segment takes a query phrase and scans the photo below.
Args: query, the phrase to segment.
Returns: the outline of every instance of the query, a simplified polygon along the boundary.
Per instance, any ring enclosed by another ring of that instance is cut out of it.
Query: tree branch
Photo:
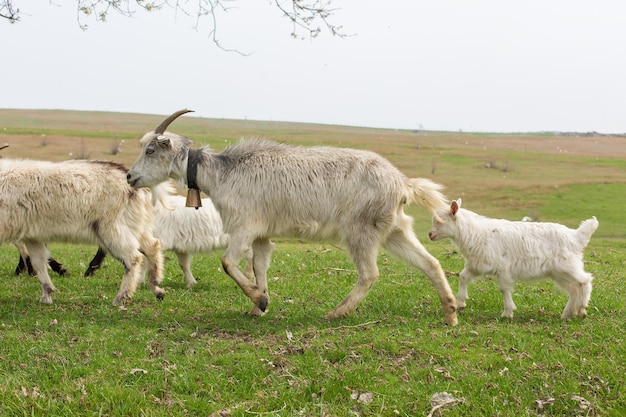
[[[0,4],[0,17],[9,21],[9,23],[17,23],[20,19],[20,13],[19,9],[14,8],[12,0],[3,0]]]
[[[322,31],[322,27],[314,25],[317,20],[321,21],[329,32],[334,36],[344,37],[341,26],[336,26],[330,23],[329,19],[337,9],[331,8],[331,0],[290,0],[287,2],[283,0],[275,0],[275,4],[280,11],[282,11],[284,17],[288,18],[292,22],[293,26],[292,37],[298,38],[297,29],[300,28],[306,30],[311,38],[317,37]],[[290,11],[282,3],[287,3],[291,5]]]
[[[217,35],[218,19],[217,12],[227,12],[230,8],[224,4],[228,2],[234,3],[238,0],[176,0],[76,0],[77,21],[80,28],[87,31],[88,25],[84,22],[88,19],[94,19],[99,22],[106,22],[110,13],[116,13],[126,17],[132,17],[139,8],[148,11],[160,11],[167,5],[176,13],[181,12],[190,17],[195,16],[196,20],[195,28],[197,29],[201,20],[207,17],[211,22],[211,29],[209,35],[213,43],[224,50],[240,53],[239,51],[227,49],[223,47]],[[345,37],[342,31],[342,27],[330,23],[337,9],[331,7],[332,0],[274,0],[274,4],[293,25],[291,37],[303,39],[307,37],[298,34],[303,31],[311,38],[316,38],[324,29],[334,36]],[[0,0],[0,19],[5,19],[12,23],[18,22],[21,18],[20,10],[14,7],[15,0]]]

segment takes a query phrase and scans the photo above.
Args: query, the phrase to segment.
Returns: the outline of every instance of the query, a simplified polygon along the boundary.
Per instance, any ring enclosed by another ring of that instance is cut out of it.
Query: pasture
[[[516,416],[620,416],[626,414],[626,316],[624,284],[626,232],[622,209],[626,203],[626,138],[602,136],[576,137],[547,134],[483,134],[452,132],[418,132],[288,123],[205,119],[183,116],[168,129],[191,138],[196,146],[209,145],[218,151],[242,137],[262,137],[302,145],[319,144],[368,149],[382,154],[409,176],[426,177],[445,185],[448,198],[463,198],[463,206],[482,214],[514,220],[526,216],[574,227],[594,214],[601,223],[585,252],[586,269],[596,276],[587,318],[562,321],[559,316],[568,298],[549,281],[516,285],[513,297],[518,307],[514,319],[501,319],[502,297],[492,277],[483,278],[469,287],[470,298],[457,327],[444,326],[439,300],[425,276],[382,251],[379,255],[381,277],[353,315],[330,323],[323,317],[353,288],[356,270],[339,243],[278,239],[268,274],[270,304],[266,316],[255,318],[245,314],[253,305],[221,268],[219,253],[195,256],[192,269],[199,283],[189,291],[173,254],[166,253],[164,288],[167,296],[159,303],[145,285],[124,308],[111,305],[124,272],[121,263],[109,258],[94,278],[81,276],[97,247],[50,243],[51,253],[70,270],[70,276],[50,275],[57,288],[52,306],[39,304],[40,287],[37,278],[13,275],[19,254],[11,244],[0,246],[0,415],[93,416]],[[9,144],[0,156],[55,160],[82,158],[114,160],[129,167],[140,152],[138,138],[161,122],[163,115],[54,111],[0,110],[0,144]],[[414,229],[428,250],[439,259],[455,293],[463,260],[448,241],[428,242],[430,219],[426,210],[414,205],[408,211],[415,219]]]

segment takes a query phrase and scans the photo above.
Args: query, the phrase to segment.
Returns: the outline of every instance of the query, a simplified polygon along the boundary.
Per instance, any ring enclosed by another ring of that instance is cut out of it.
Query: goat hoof
[[[119,295],[115,297],[113,301],[113,305],[117,307],[124,306],[126,302],[126,297],[122,295]]]
[[[266,296],[262,296],[259,300],[259,302],[257,305],[257,306],[261,312],[265,312],[267,308],[269,301],[267,297]]]
[[[457,326],[458,324],[458,319],[456,314],[454,314],[447,317],[446,316],[445,322],[446,320],[446,325],[453,326]]]
[[[347,313],[339,313],[336,308],[335,310],[334,310],[327,314],[326,318],[330,321],[337,320],[343,318],[347,316]]]
[[[157,287],[154,293],[154,296],[158,299],[156,300],[162,301],[165,297],[165,291],[162,289]]]
[[[249,313],[249,315],[259,317],[264,315],[266,311],[262,311],[259,307],[256,306],[255,305]]]

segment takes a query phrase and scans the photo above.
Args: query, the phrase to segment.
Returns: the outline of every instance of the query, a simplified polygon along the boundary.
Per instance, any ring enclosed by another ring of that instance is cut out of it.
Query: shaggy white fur
[[[512,293],[515,282],[519,280],[525,281],[538,280],[549,277],[561,288],[569,294],[569,300],[562,314],[562,318],[569,318],[574,315],[585,316],[592,289],[592,275],[584,270],[583,251],[599,224],[595,216],[582,222],[578,229],[571,229],[558,223],[512,221],[488,218],[462,208],[460,199],[452,202],[449,209],[438,213],[438,218],[433,218],[432,227],[429,233],[430,240],[449,238],[465,257],[465,265],[460,274],[459,290],[457,295],[459,308],[464,308],[468,297],[467,286],[475,278],[482,275],[496,275],[504,300],[503,317],[513,317],[513,313],[516,308],[512,298]]]

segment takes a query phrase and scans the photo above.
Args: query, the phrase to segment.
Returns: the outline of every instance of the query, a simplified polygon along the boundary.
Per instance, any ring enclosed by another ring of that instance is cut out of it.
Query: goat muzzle
[[[189,188],[187,192],[186,203],[186,207],[192,207],[196,209],[196,210],[202,206],[199,189],[195,188]]]

